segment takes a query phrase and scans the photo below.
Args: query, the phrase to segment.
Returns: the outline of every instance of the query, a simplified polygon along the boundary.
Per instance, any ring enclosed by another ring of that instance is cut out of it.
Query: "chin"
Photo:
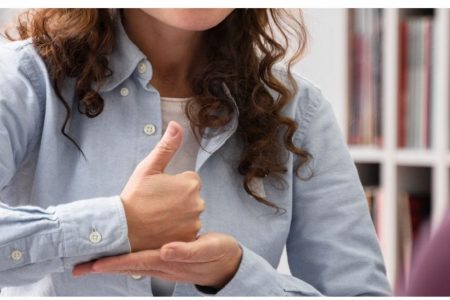
[[[178,29],[189,31],[204,31],[214,27],[221,23],[234,9],[142,9],[145,13],[161,22]]]

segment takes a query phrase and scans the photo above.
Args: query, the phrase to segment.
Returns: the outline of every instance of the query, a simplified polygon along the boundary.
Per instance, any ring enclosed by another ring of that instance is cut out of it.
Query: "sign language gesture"
[[[164,135],[161,140],[150,154],[138,164],[120,195],[125,212],[128,228],[128,235],[132,251],[152,249],[158,249],[166,243],[174,241],[193,241],[201,227],[199,216],[203,212],[205,205],[203,200],[200,196],[201,181],[198,174],[190,171],[175,175],[163,174],[164,170],[180,146],[182,139],[182,127],[175,122],[170,122]]]
[[[117,256],[105,258],[92,262],[79,265],[73,270],[73,275],[78,276],[85,275],[91,272],[96,273],[116,273],[130,275],[140,275],[158,277],[169,281],[188,282],[198,285],[212,287],[216,289],[221,289],[231,280],[238,269],[242,255],[242,251],[235,239],[231,236],[219,233],[208,233],[191,242],[172,242],[165,245],[160,250],[149,250]]]
[[[133,253],[113,257],[109,257],[76,266],[73,271],[73,276],[81,276],[92,272],[99,273],[113,273],[142,275],[158,277],[166,280],[186,282],[220,289],[233,277],[239,266],[242,254],[241,248],[233,237],[219,233],[211,233],[203,235],[196,239],[200,226],[199,215],[204,209],[204,202],[200,197],[200,178],[195,172],[186,172],[173,176],[162,173],[181,144],[182,136],[182,129],[177,123],[171,122],[161,140],[155,148],[136,168],[121,194],[127,220],[130,242]]]

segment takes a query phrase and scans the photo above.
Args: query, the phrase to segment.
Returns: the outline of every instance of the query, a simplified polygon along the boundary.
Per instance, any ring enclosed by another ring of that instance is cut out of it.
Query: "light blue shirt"
[[[70,135],[78,142],[87,157],[86,161],[79,151],[60,131],[65,115],[64,108],[55,95],[46,67],[29,40],[11,43],[1,47],[0,55],[0,287],[4,296],[152,296],[150,277],[138,279],[121,275],[93,275],[73,279],[71,272],[73,265],[101,257],[130,252],[126,219],[119,195],[136,165],[151,151],[162,136],[161,123],[160,94],[149,82],[152,77],[152,66],[145,56],[128,38],[122,26],[117,22],[115,47],[109,63],[114,73],[100,91],[105,103],[104,111],[92,120],[78,113],[73,100],[74,80],[66,80],[62,93],[72,106],[73,116],[68,127]],[[215,231],[233,235],[243,248],[242,261],[234,278],[216,295],[223,296],[248,295],[385,295],[390,292],[381,255],[363,191],[353,162],[338,127],[329,102],[324,99],[319,89],[300,76],[295,76],[300,90],[283,112],[300,123],[294,142],[312,154],[313,159],[309,166],[313,173],[312,179],[302,180],[292,174],[296,159],[290,154],[287,160],[286,187],[281,189],[266,179],[256,181],[255,187],[287,213],[280,215],[250,197],[245,191],[236,165],[242,146],[236,134],[238,110],[236,106],[233,120],[222,130],[202,139],[202,147],[197,154],[196,169],[203,181],[201,194],[206,202],[206,210],[201,216],[202,232]],[[191,283],[176,283],[174,295],[204,295]],[[276,271],[285,244],[292,276],[282,275]],[[284,72],[279,70],[280,79],[286,80]],[[303,176],[309,174],[306,167]]]

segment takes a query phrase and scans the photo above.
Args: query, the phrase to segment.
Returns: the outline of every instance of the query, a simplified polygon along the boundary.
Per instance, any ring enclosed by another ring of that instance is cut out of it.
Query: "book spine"
[[[398,118],[398,146],[402,148],[406,147],[406,107],[408,84],[407,76],[408,72],[408,49],[407,45],[408,41],[408,22],[403,20],[400,24],[400,31],[399,36],[400,36],[399,59],[399,95]]]

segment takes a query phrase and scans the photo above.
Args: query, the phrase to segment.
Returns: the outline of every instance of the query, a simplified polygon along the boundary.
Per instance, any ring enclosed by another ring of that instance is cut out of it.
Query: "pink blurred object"
[[[413,256],[413,262],[409,276],[407,276],[407,283],[401,279],[397,282],[396,295],[401,296],[450,296],[450,210],[448,210],[439,228],[429,238],[428,234],[421,236],[416,252]]]

